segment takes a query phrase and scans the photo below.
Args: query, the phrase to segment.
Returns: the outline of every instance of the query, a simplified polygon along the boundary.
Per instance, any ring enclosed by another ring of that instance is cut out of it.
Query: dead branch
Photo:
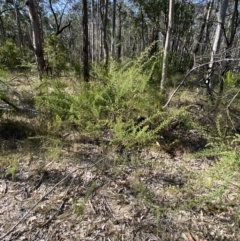
[[[169,105],[169,104],[171,101],[173,97],[180,88],[184,83],[185,81],[192,72],[197,69],[204,66],[209,65],[210,62],[207,62],[203,64],[198,64],[200,65],[196,66],[189,70],[183,79],[177,87],[170,96],[168,100],[164,106],[162,107],[165,108]],[[214,63],[217,63],[227,61],[239,61],[240,59],[240,58],[223,58],[219,60],[214,60]]]

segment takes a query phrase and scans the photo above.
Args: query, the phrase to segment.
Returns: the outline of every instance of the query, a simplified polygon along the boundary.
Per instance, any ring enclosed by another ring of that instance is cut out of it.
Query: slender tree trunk
[[[221,42],[222,32],[223,32],[226,14],[227,9],[228,5],[228,0],[221,0],[221,3],[220,8],[218,14],[218,22],[217,27],[215,33],[214,41],[211,54],[210,62],[208,68],[208,72],[205,82],[208,91],[211,95],[212,87],[212,77],[214,73],[214,58],[217,53],[218,53]]]
[[[239,1],[237,0],[234,1],[234,6],[231,19],[230,18],[229,25],[229,30],[228,35],[226,40],[227,44],[225,52],[225,58],[228,59],[230,59],[232,56],[232,51],[231,51],[235,36],[238,25],[238,5]],[[226,74],[230,69],[230,65],[231,61],[229,60],[227,61],[224,61],[222,64],[222,68],[220,76],[220,81],[219,96],[221,96],[223,91],[224,85],[224,79]]]
[[[94,62],[95,58],[95,47],[94,49],[95,41],[94,37],[95,31],[95,24],[94,9],[94,0],[92,0],[91,3],[91,32],[92,30],[91,35],[91,49],[92,63]]]
[[[164,86],[167,78],[167,73],[168,57],[168,53],[170,45],[172,32],[173,26],[173,22],[174,4],[174,0],[169,0],[169,14],[168,23],[167,34],[165,44],[164,54],[163,58],[162,73],[162,77],[160,86],[161,92],[164,90]]]
[[[33,45],[35,54],[36,62],[40,72],[40,77],[41,79],[41,75],[44,70],[45,64],[43,50],[43,45],[42,32],[40,26],[39,19],[37,14],[35,5],[33,0],[27,0],[26,3],[26,4],[28,7],[29,11],[29,15],[31,20],[33,32]]]
[[[145,20],[142,7],[140,7],[141,13],[141,34],[142,46],[142,50],[143,52],[145,48],[145,44],[144,31],[144,24]]]
[[[85,81],[88,81],[89,79],[89,50],[88,33],[88,4],[87,0],[83,0],[82,3],[82,13],[83,17],[82,18],[83,36],[83,48],[82,52],[83,66],[83,76]]]
[[[18,32],[18,46],[22,47],[23,46],[23,42],[22,35],[21,26],[19,16],[19,8],[17,0],[16,2],[15,0],[14,4],[16,19],[17,28]]]
[[[152,37],[151,44],[155,43],[154,44],[151,49],[150,54],[150,56],[153,56],[156,52],[157,54],[157,49],[158,43],[157,43],[159,31],[154,27],[152,31]]]
[[[104,0],[104,4],[101,5],[104,6],[103,9],[101,7],[101,11],[102,27],[103,40],[104,54],[104,59],[106,69],[108,67],[109,57],[109,49],[107,41],[107,35],[108,19],[108,10],[109,0]]]
[[[1,15],[0,16],[0,25],[2,40],[5,40],[6,36],[6,31],[5,30],[3,21]]]
[[[118,34],[118,52],[117,50],[118,54],[118,60],[120,60],[122,53],[122,42],[121,44],[122,38],[122,15],[121,13],[122,3],[120,3],[119,7],[118,11],[119,9],[119,19]]]
[[[189,67],[190,69],[196,64],[195,62],[195,58],[198,53],[200,49],[200,45],[201,47],[203,42],[204,36],[204,32],[209,21],[212,10],[214,0],[210,0],[207,5],[205,10],[205,14],[203,22],[201,26],[199,35],[198,35],[192,51],[194,60],[191,62]],[[205,31],[208,32],[208,31],[209,30]]]
[[[113,11],[112,26],[112,39],[111,43],[112,47],[111,52],[112,50],[112,58],[115,59],[115,40],[116,24],[116,4],[117,0],[113,0]]]
[[[95,40],[95,44],[96,58],[98,60],[100,60],[101,56],[101,39],[100,22],[99,10],[100,6],[100,0],[96,0],[96,28],[95,32],[96,32]],[[100,38],[100,42],[99,40]]]

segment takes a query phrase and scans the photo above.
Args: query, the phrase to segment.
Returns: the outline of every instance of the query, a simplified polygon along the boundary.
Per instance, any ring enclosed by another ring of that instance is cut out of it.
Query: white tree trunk
[[[221,39],[225,21],[226,13],[228,5],[228,0],[221,0],[220,7],[217,18],[218,20],[217,28],[216,28],[214,40],[212,48],[211,56],[210,61],[208,68],[208,72],[207,77],[205,81],[208,91],[211,91],[212,85],[212,77],[214,73],[214,58],[217,53],[218,53],[221,42]]]

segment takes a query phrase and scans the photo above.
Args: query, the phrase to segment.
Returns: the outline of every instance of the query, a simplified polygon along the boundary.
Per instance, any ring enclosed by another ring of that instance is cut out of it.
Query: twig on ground
[[[72,180],[66,192],[65,193],[65,194],[62,200],[61,204],[58,209],[52,216],[51,218],[47,220],[44,224],[40,225],[43,227],[47,225],[58,215],[62,212],[65,204],[67,200],[67,198],[66,197],[75,177],[73,178],[72,179]]]
[[[91,165],[89,165],[86,167],[79,167],[75,169],[67,175],[57,183],[44,195],[28,210],[18,222],[9,229],[6,233],[1,236],[0,235],[0,240],[1,240],[7,236],[14,231],[17,226],[24,220],[26,219],[26,218],[33,209],[46,198],[46,196],[50,194],[55,188],[63,182],[72,174],[77,171],[82,169],[86,169],[91,168],[95,166],[103,160],[104,159],[100,159],[100,160]]]

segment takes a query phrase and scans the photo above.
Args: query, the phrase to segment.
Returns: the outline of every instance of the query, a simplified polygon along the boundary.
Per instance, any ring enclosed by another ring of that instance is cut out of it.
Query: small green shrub
[[[6,178],[7,177],[11,177],[12,180],[14,180],[17,172],[18,170],[18,162],[16,160],[12,160],[10,165],[7,169],[5,173]]]
[[[68,68],[68,56],[66,47],[65,47],[61,41],[60,37],[55,35],[52,35],[47,38],[46,39],[44,45],[44,50],[46,58],[50,66],[53,70],[53,71],[56,75],[60,75],[62,72],[67,70]]]
[[[0,48],[0,63],[3,68],[12,70],[16,68],[21,64],[21,53],[20,48],[15,45],[11,40],[6,40],[6,42]]]
[[[194,128],[197,126],[190,115],[183,109],[178,109],[171,113],[161,110],[157,89],[152,87],[149,83],[152,73],[152,69],[145,68],[148,64],[144,62],[145,55],[144,54],[138,59],[121,66],[114,61],[109,62],[109,72],[99,70],[98,67],[92,69],[97,80],[88,83],[82,82],[81,86],[77,85],[71,93],[66,92],[65,87],[57,80],[45,81],[40,88],[40,91],[36,98],[37,106],[46,111],[51,119],[51,126],[58,126],[60,122],[62,126],[73,125],[82,133],[93,135],[97,135],[98,132],[107,128],[111,130],[112,134],[111,144],[116,145],[122,145],[130,147],[136,145],[144,145],[152,141],[161,139],[161,131],[168,128],[170,124],[178,119],[185,123],[186,128]]]

